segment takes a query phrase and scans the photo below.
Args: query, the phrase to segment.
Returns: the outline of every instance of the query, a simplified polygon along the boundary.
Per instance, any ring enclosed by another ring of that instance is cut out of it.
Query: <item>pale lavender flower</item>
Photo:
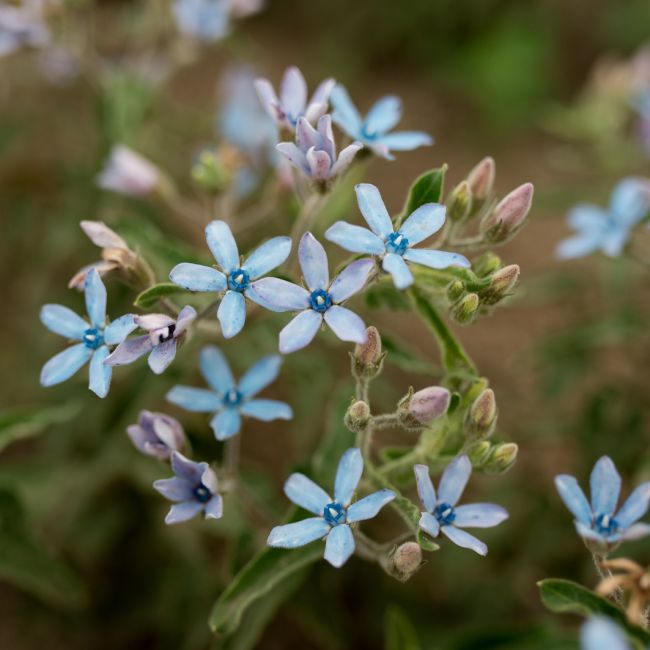
[[[130,364],[145,354],[149,353],[148,364],[152,371],[157,374],[161,374],[171,363],[175,357],[178,339],[183,336],[190,325],[197,315],[196,310],[190,306],[185,306],[179,313],[176,319],[164,314],[149,314],[135,317],[135,322],[138,327],[149,333],[125,340],[103,361],[108,366],[123,365]]]
[[[4,2],[0,3],[0,57],[7,56],[25,47],[42,48],[49,44],[51,37],[49,30],[43,19],[42,10],[43,0],[25,0],[20,6]]]
[[[101,188],[123,194],[136,197],[143,197],[149,195],[158,187],[160,180],[160,171],[154,164],[139,154],[124,145],[114,145],[103,169],[97,177],[97,183]]]
[[[285,493],[292,502],[302,508],[311,512],[316,516],[298,522],[277,526],[271,530],[267,542],[268,546],[288,549],[300,547],[317,540],[325,539],[324,559],[336,568],[340,568],[356,550],[353,530],[350,524],[374,518],[384,506],[395,498],[395,493],[387,489],[378,490],[352,504],[353,497],[363,472],[364,464],[361,452],[358,448],[351,448],[344,453],[338,465],[335,481],[333,498],[304,474],[296,473],[291,475],[286,482],[284,488]]]
[[[610,619],[601,616],[591,618],[583,624],[580,634],[581,650],[632,650],[632,646],[628,641],[622,629],[618,626]]]
[[[339,339],[361,344],[367,341],[366,327],[361,318],[341,304],[364,287],[375,267],[374,261],[368,259],[351,262],[330,284],[327,254],[323,247],[311,233],[305,233],[300,241],[298,255],[303,277],[309,290],[285,280],[274,278],[265,278],[255,283],[251,288],[251,299],[270,310],[278,312],[301,311],[279,334],[279,351],[284,354],[292,352],[307,346],[325,321]]]
[[[229,34],[231,27],[231,18],[242,18],[260,11],[264,4],[263,0],[175,0],[172,9],[178,27],[181,32],[196,39],[207,42],[212,42],[220,40]]]
[[[195,462],[188,459],[175,450],[171,456],[171,465],[176,477],[154,481],[153,487],[167,499],[174,502],[165,519],[165,524],[173,524],[187,521],[203,511],[205,519],[218,519],[222,517],[223,511],[222,497],[217,493],[218,485],[216,475],[206,462]]]
[[[142,410],[139,415],[138,424],[127,425],[127,433],[134,445],[144,454],[164,461],[169,460],[173,451],[182,451],[186,445],[185,434],[181,425],[177,420],[166,414]]]

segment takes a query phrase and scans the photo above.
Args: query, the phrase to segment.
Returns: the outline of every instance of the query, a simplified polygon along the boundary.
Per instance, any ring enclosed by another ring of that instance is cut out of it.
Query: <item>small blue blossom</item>
[[[252,252],[242,264],[238,248],[230,228],[224,221],[212,221],[205,229],[207,243],[221,270],[206,266],[192,263],[182,263],[175,266],[169,276],[172,282],[191,291],[206,292],[225,292],[217,311],[217,315],[224,338],[231,338],[240,332],[245,324],[246,314],[245,297],[263,306],[266,306],[257,300],[253,290],[259,278],[282,264],[289,255],[291,248],[291,239],[285,236],[272,238]]]
[[[586,541],[611,548],[617,546],[622,541],[638,539],[650,534],[650,525],[636,522],[647,513],[650,502],[650,482],[643,483],[635,489],[617,512],[617,505],[619,500],[621,485],[621,479],[612,460],[607,456],[603,456],[596,462],[590,477],[591,500],[590,504],[575,478],[568,475],[557,475],[554,481],[561,497],[567,507],[575,517],[575,524],[578,534]]]
[[[216,41],[225,37],[230,32],[230,0],[176,0],[173,4],[173,13],[179,30],[186,35],[208,42]]]
[[[507,511],[499,505],[487,503],[456,505],[464,490],[471,474],[472,466],[467,455],[461,455],[449,464],[441,477],[437,496],[426,465],[414,465],[418,493],[425,510],[421,515],[418,527],[434,538],[441,532],[458,546],[470,549],[483,556],[487,554],[487,545],[462,529],[467,528],[485,528],[497,526],[509,517]]]
[[[354,503],[351,503],[358,484],[362,475],[364,464],[361,452],[358,448],[351,448],[344,453],[338,465],[335,481],[333,498],[304,474],[296,473],[291,475],[286,482],[284,488],[285,494],[295,504],[317,516],[294,523],[273,527],[266,542],[269,546],[281,548],[296,548],[317,540],[326,538],[324,557],[332,566],[339,568],[348,560],[355,550],[353,530],[350,524],[374,518],[383,507],[396,497],[391,490],[383,489],[367,496]]]
[[[612,620],[604,617],[593,617],[583,624],[580,635],[581,650],[632,650],[632,647],[621,628],[615,624]]]
[[[279,337],[279,351],[284,354],[296,351],[310,344],[324,320],[340,340],[363,344],[367,339],[366,327],[361,318],[340,304],[364,288],[375,267],[373,260],[368,259],[351,262],[330,284],[327,254],[323,247],[311,233],[305,233],[300,241],[298,256],[304,280],[308,290],[285,280],[270,278],[259,280],[251,289],[251,299],[270,310],[278,312],[301,311],[281,331]]]
[[[581,204],[576,206],[569,212],[568,223],[577,233],[572,237],[561,242],[556,249],[556,254],[559,258],[566,259],[581,257],[599,251],[610,257],[615,257],[621,254],[629,238],[631,229],[650,214],[650,179],[630,177],[618,182],[611,195],[609,207],[604,209],[591,204]]]
[[[217,492],[218,485],[216,475],[206,462],[195,462],[188,459],[179,452],[175,450],[171,456],[171,465],[176,477],[154,481],[153,487],[167,499],[174,502],[165,519],[165,524],[173,524],[187,521],[203,511],[205,518],[220,519],[223,513],[223,504],[221,496]]]
[[[377,155],[390,160],[394,159],[390,151],[405,151],[433,144],[433,139],[428,134],[418,131],[406,131],[389,133],[401,119],[402,113],[401,100],[395,96],[386,96],[375,103],[366,116],[362,118],[359,112],[351,100],[347,91],[342,85],[336,85],[331,94],[330,99],[333,108],[332,119],[349,137],[362,143],[370,149]]]
[[[282,361],[280,355],[272,355],[263,358],[252,366],[237,383],[223,354],[214,346],[204,347],[200,354],[200,370],[211,389],[202,389],[180,385],[175,386],[167,393],[166,400],[191,412],[215,413],[210,423],[217,440],[225,440],[240,432],[242,415],[263,421],[269,421],[277,419],[290,420],[293,416],[292,409],[288,404],[275,400],[254,398],[257,394],[277,378]]]
[[[104,360],[109,356],[109,346],[120,344],[137,326],[133,314],[127,314],[107,324],[106,313],[106,290],[98,271],[93,268],[86,275],[84,286],[86,307],[90,323],[64,306],[53,304],[44,305],[40,313],[41,322],[53,332],[79,343],[69,347],[49,360],[42,368],[40,379],[41,385],[48,387],[65,381],[78,371],[84,364],[90,361],[89,374],[89,389],[103,399],[108,393],[112,375],[112,369],[104,364]]]
[[[424,265],[434,269],[441,269],[454,265],[465,267],[471,266],[469,260],[462,255],[456,253],[427,249],[412,248],[441,229],[444,224],[446,216],[446,209],[444,205],[433,203],[424,204],[417,209],[395,230],[394,226],[377,187],[366,183],[355,186],[359,208],[371,230],[341,221],[336,222],[325,233],[325,238],[352,252],[373,255],[381,259],[383,269],[390,274],[397,289],[403,289],[415,282],[406,262]]]

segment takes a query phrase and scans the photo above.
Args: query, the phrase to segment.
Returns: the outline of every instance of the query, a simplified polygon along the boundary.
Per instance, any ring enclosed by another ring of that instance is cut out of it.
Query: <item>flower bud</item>
[[[203,190],[209,193],[218,193],[223,190],[230,180],[231,175],[221,162],[216,153],[212,151],[203,151],[198,160],[193,166],[191,172],[192,180]]]
[[[182,451],[186,446],[185,434],[181,425],[177,420],[165,414],[144,410],[140,412],[138,424],[127,426],[127,432],[133,443],[142,453],[163,460],[169,460],[172,451]]]
[[[486,216],[481,225],[481,231],[485,233],[487,240],[494,242],[502,242],[506,240],[522,227],[531,207],[535,187],[530,183],[525,183],[511,192],[497,204],[494,210]]]
[[[485,277],[493,273],[501,268],[502,264],[501,258],[496,254],[491,251],[486,251],[475,260],[472,267],[476,274],[480,277]]]
[[[355,401],[349,407],[344,417],[344,424],[352,432],[357,433],[365,429],[371,417],[370,409],[367,403],[363,401]]]
[[[103,169],[97,177],[97,184],[104,189],[131,196],[144,197],[154,192],[160,185],[162,176],[160,171],[153,163],[134,151],[123,145],[115,145],[111,151]]]
[[[409,428],[420,428],[429,424],[434,420],[444,415],[448,409],[451,397],[450,392],[445,388],[438,386],[431,386],[418,391],[414,394],[410,392],[400,403],[398,410],[401,422]]]
[[[468,293],[452,307],[452,316],[457,322],[462,324],[471,322],[475,316],[478,310],[480,302],[478,294],[474,293]]]
[[[391,559],[393,573],[400,581],[404,582],[414,575],[418,570],[422,564],[422,550],[419,544],[415,542],[406,542],[398,547],[394,552]]]
[[[472,193],[468,181],[465,180],[455,187],[448,197],[447,204],[447,215],[451,221],[461,221],[467,218],[472,208]]]
[[[520,272],[520,266],[513,264],[502,268],[493,274],[491,278],[491,283],[487,290],[482,295],[483,302],[487,304],[495,304],[511,293],[518,279]]]
[[[454,301],[458,300],[465,292],[466,288],[464,283],[459,280],[454,280],[448,285],[447,290],[447,295],[450,301]]]
[[[467,454],[474,467],[480,467],[486,462],[491,453],[492,446],[491,446],[490,442],[484,440],[475,443],[470,446],[467,451]]]
[[[480,201],[485,200],[491,193],[494,185],[496,169],[493,157],[485,157],[469,173],[467,179],[468,184],[474,198]]]
[[[373,379],[381,372],[383,365],[384,354],[382,354],[382,346],[380,334],[374,326],[366,328],[367,338],[365,343],[356,345],[352,359],[352,369],[355,376],[366,379]]]
[[[496,422],[497,414],[497,407],[494,393],[492,389],[486,387],[474,401],[468,413],[468,427],[471,435],[477,438],[485,438],[491,434]]]
[[[484,466],[486,472],[494,474],[501,474],[506,472],[513,466],[516,461],[518,453],[518,445],[515,443],[502,443],[495,446],[490,456]]]

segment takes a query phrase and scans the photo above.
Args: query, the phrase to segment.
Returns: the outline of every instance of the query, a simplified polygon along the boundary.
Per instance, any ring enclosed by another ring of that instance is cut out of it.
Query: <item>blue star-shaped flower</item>
[[[324,557],[332,566],[339,568],[346,562],[355,550],[354,534],[350,524],[374,518],[383,507],[395,498],[395,494],[390,490],[384,489],[373,493],[352,504],[351,502],[363,471],[364,464],[361,452],[358,448],[351,448],[345,452],[339,463],[335,480],[333,499],[322,489],[305,475],[298,473],[292,474],[285,483],[284,490],[288,498],[298,506],[315,514],[317,516],[294,523],[273,527],[266,542],[269,546],[283,548],[295,548],[326,537]]]
[[[381,258],[383,269],[392,275],[395,286],[399,289],[403,289],[415,282],[406,262],[424,265],[437,270],[454,265],[465,267],[470,267],[470,261],[461,254],[444,251],[412,248],[417,244],[423,241],[442,228],[446,217],[446,209],[444,205],[433,203],[424,204],[414,211],[396,231],[377,187],[370,184],[360,184],[355,187],[359,208],[371,230],[341,221],[335,223],[325,232],[325,237],[350,252],[370,254]]]
[[[86,307],[90,323],[62,305],[48,304],[43,306],[40,313],[41,322],[53,332],[72,340],[81,342],[69,347],[49,360],[42,368],[40,379],[42,385],[48,387],[65,381],[78,371],[84,364],[90,361],[89,375],[90,379],[89,388],[103,399],[108,393],[112,375],[112,368],[104,364],[104,360],[109,356],[109,347],[120,343],[137,327],[133,314],[127,314],[108,324],[106,317],[106,290],[97,269],[93,268],[87,273],[84,285]]]
[[[415,465],[414,467],[419,497],[426,511],[421,514],[419,527],[434,538],[441,532],[456,545],[470,549],[483,556],[487,554],[487,545],[462,529],[467,528],[483,528],[494,527],[509,517],[507,511],[499,505],[487,503],[472,504],[456,506],[471,475],[472,467],[470,460],[466,455],[461,455],[448,465],[441,478],[437,496],[426,465]]]
[[[578,534],[586,540],[610,547],[618,545],[621,541],[637,539],[650,534],[650,525],[636,522],[647,513],[650,502],[650,482],[643,483],[632,492],[621,508],[617,511],[621,485],[621,479],[612,460],[606,455],[597,460],[590,477],[591,505],[587,500],[576,479],[568,475],[558,475],[555,479],[555,484],[562,499],[567,507],[575,517],[575,524]]]
[[[173,387],[166,396],[168,401],[189,411],[215,414],[210,423],[217,440],[225,440],[237,434],[241,427],[241,417],[246,416],[265,421],[280,419],[289,420],[293,415],[291,407],[283,402],[267,399],[257,399],[253,397],[277,378],[282,361],[280,355],[272,355],[263,358],[247,370],[237,385],[234,379],[228,363],[219,349],[213,346],[204,347],[200,354],[200,370],[211,389],[202,389],[180,385]]]

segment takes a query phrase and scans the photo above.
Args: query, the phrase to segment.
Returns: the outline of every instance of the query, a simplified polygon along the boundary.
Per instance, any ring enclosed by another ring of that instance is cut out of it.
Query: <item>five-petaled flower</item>
[[[149,333],[130,339],[124,340],[103,362],[108,366],[123,365],[130,364],[145,354],[150,353],[148,359],[148,365],[154,373],[161,374],[171,364],[176,354],[178,340],[185,334],[190,324],[197,316],[196,310],[190,306],[185,306],[179,313],[176,319],[164,314],[148,314],[134,317],[136,325]]]
[[[357,260],[349,265],[330,283],[327,254],[322,246],[309,231],[301,239],[298,252],[300,266],[308,290],[287,281],[275,278],[265,278],[255,283],[251,290],[251,298],[268,309],[279,312],[300,311],[281,331],[279,337],[279,349],[282,354],[293,352],[306,346],[312,341],[324,320],[340,340],[363,344],[367,339],[366,327],[360,317],[340,304],[361,290],[365,285],[375,266],[372,259]]]
[[[289,420],[294,415],[289,405],[283,402],[267,399],[258,399],[254,397],[277,378],[282,361],[280,355],[273,355],[262,358],[245,373],[237,384],[234,379],[229,366],[223,354],[215,346],[207,346],[200,352],[200,369],[211,389],[202,389],[180,385],[173,387],[166,396],[168,401],[189,411],[211,413],[215,414],[209,423],[218,440],[225,440],[237,434],[241,427],[241,417],[245,416],[264,421],[279,419]]]
[[[269,546],[283,548],[295,548],[326,537],[324,557],[332,566],[339,568],[346,562],[355,550],[355,540],[350,524],[374,518],[383,507],[396,497],[392,490],[382,489],[367,496],[354,503],[351,503],[363,471],[364,464],[361,452],[357,447],[346,450],[339,463],[335,480],[333,499],[321,488],[305,475],[298,473],[292,474],[285,483],[284,490],[288,498],[298,506],[311,512],[316,516],[298,522],[277,526],[271,530],[267,542]]]
[[[85,301],[90,323],[62,305],[50,304],[44,305],[40,313],[41,320],[46,327],[55,333],[72,340],[81,342],[69,347],[49,360],[42,368],[40,381],[43,386],[52,386],[68,379],[90,360],[89,377],[89,388],[100,397],[105,397],[109,390],[113,370],[104,364],[104,360],[109,356],[109,346],[120,344],[137,325],[132,314],[126,314],[107,325],[106,312],[106,290],[97,269],[91,269],[87,274],[85,280]]]
[[[222,497],[217,492],[217,479],[216,475],[206,462],[195,462],[188,459],[176,450],[171,455],[171,465],[176,477],[154,481],[153,487],[167,499],[174,502],[165,519],[165,523],[170,524],[179,523],[190,519],[203,510],[206,519],[210,518],[217,519],[221,518],[223,511]]]
[[[135,446],[144,454],[164,461],[169,460],[173,451],[182,451],[186,444],[185,434],[181,425],[177,420],[166,414],[142,410],[139,415],[138,423],[127,426],[127,433]]]
[[[303,75],[297,67],[291,66],[284,72],[279,99],[272,85],[267,79],[261,78],[256,80],[255,85],[260,101],[269,114],[281,128],[292,130],[296,128],[299,118],[304,117],[309,123],[314,123],[327,112],[330,94],[335,84],[334,79],[328,78],[319,85],[307,104],[307,85]]]
[[[191,263],[182,263],[175,266],[170,273],[170,279],[176,284],[192,291],[207,292],[226,292],[216,312],[225,338],[231,338],[240,332],[245,323],[246,315],[245,297],[261,305],[266,306],[255,297],[254,289],[259,278],[277,267],[285,261],[291,251],[291,239],[285,236],[272,238],[254,250],[242,264],[238,248],[229,226],[224,221],[212,221],[206,228],[205,233],[208,246],[222,271],[203,265]]]
[[[567,507],[575,517],[576,532],[586,541],[611,549],[623,541],[637,539],[650,534],[650,525],[636,522],[647,513],[650,502],[650,482],[645,482],[636,488],[617,512],[617,505],[619,500],[621,485],[621,479],[612,460],[606,455],[597,460],[590,477],[591,505],[575,478],[569,475],[558,475],[555,479],[555,484],[562,499]]]
[[[340,84],[333,89],[330,99],[333,108],[332,119],[351,139],[360,141],[377,155],[390,160],[394,159],[390,151],[406,151],[433,144],[433,139],[428,134],[418,131],[406,131],[389,133],[401,119],[402,111],[401,100],[395,96],[387,96],[377,101],[363,119],[350,98],[346,89]]]
[[[412,248],[417,244],[425,240],[439,230],[444,224],[446,216],[445,206],[437,203],[426,203],[415,210],[399,227],[395,228],[377,187],[366,183],[355,186],[359,208],[371,230],[341,221],[336,222],[325,232],[325,237],[348,251],[373,255],[382,259],[382,266],[385,271],[390,273],[397,288],[404,289],[414,282],[413,276],[406,262],[423,265],[435,269],[442,269],[453,265],[469,267],[471,263],[463,255],[446,251]]]
[[[557,256],[563,259],[577,258],[599,251],[610,257],[619,256],[627,243],[632,229],[650,213],[650,179],[631,177],[620,181],[612,192],[608,209],[604,209],[591,204],[579,204],[568,213],[568,223],[578,233],[558,244],[556,251]]]
[[[414,465],[418,493],[425,510],[421,515],[419,527],[433,537],[437,537],[441,531],[454,543],[461,547],[470,549],[483,556],[487,554],[487,545],[462,528],[485,528],[497,526],[509,517],[507,511],[499,505],[487,503],[456,505],[464,490],[471,474],[472,466],[467,455],[461,455],[448,465],[441,478],[437,496],[426,465]]]

